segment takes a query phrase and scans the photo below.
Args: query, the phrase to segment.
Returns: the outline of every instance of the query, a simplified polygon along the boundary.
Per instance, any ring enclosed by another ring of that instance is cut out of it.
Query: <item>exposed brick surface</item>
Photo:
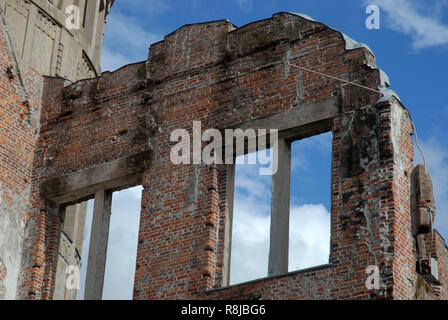
[[[224,189],[225,179],[216,169],[205,166],[173,166],[168,159],[170,128],[184,128],[190,131],[192,120],[201,120],[205,128],[220,128],[237,127],[246,121],[269,115],[292,108],[300,103],[308,103],[328,97],[339,91],[336,83],[324,79],[317,84],[315,76],[308,74],[303,76],[303,99],[299,103],[296,79],[297,73],[284,63],[287,56],[291,57],[290,62],[342,77],[348,74],[355,80],[357,76],[377,86],[375,75],[366,69],[360,70],[358,63],[362,64],[371,58],[366,51],[346,52],[342,36],[318,25],[311,25],[290,15],[280,15],[273,19],[260,22],[229,32],[233,27],[224,21],[205,25],[186,26],[151,48],[149,63],[150,92],[155,97],[152,101],[163,131],[157,136],[152,166],[146,180],[149,187],[144,191],[137,271],[135,283],[135,298],[181,298],[202,297],[204,290],[219,287],[222,280],[222,237],[217,236],[217,231],[223,232],[224,212],[220,212],[218,196],[225,193],[214,191]],[[191,184],[196,184],[197,200],[188,198],[187,191]],[[187,53],[206,50],[205,61]],[[375,101],[377,97],[365,95],[366,101]],[[184,59],[182,65],[176,69],[177,59]],[[182,43],[188,44],[185,48],[179,48]]]
[[[146,154],[147,168],[142,178],[143,190],[134,295],[135,299],[386,299],[447,298],[447,251],[442,238],[436,233],[435,246],[442,286],[421,291],[416,268],[415,240],[412,233],[411,178],[413,156],[412,127],[409,114],[396,99],[377,104],[379,94],[353,86],[341,86],[337,81],[294,69],[289,62],[376,89],[380,83],[380,75],[372,54],[364,48],[347,51],[342,34],[323,25],[289,14],[276,14],[273,18],[253,23],[238,29],[226,20],[185,26],[151,47],[148,62],[133,64],[95,79],[84,80],[65,87],[62,79],[45,77],[38,142],[33,132],[16,119],[23,110],[6,74],[0,72],[1,96],[6,103],[0,114],[8,120],[1,122],[25,137],[16,139],[0,130],[1,136],[11,147],[1,149],[1,181],[18,194],[29,187],[32,193],[22,200],[31,202],[27,223],[19,298],[52,299],[61,225],[57,208],[41,189],[44,182],[135,155]],[[330,126],[333,134],[331,237],[330,263],[324,266],[223,289],[224,232],[226,224],[226,168],[222,166],[192,165],[173,165],[170,160],[172,130],[182,128],[192,132],[192,121],[202,121],[203,128],[235,128],[251,121],[320,101],[337,96],[339,112]],[[366,290],[366,267],[376,264],[380,270],[381,285],[378,291]],[[30,101],[39,107],[39,90],[35,89]],[[40,84],[39,77],[31,74],[25,78]],[[3,58],[0,63],[3,70],[10,65]],[[16,161],[25,161],[22,166],[15,167]],[[14,183],[4,177],[13,174]],[[2,56],[9,56],[5,47]]]
[[[139,116],[145,113],[141,95],[136,93],[142,85],[138,74],[144,74],[144,64],[136,64],[116,72],[110,82],[108,73],[101,78],[82,82],[82,89],[76,84],[70,87],[64,88],[64,80],[55,78],[45,78],[44,83],[46,94],[43,99],[44,108],[41,119],[40,139],[36,150],[32,185],[33,195],[33,222],[29,228],[30,235],[27,241],[30,247],[26,274],[30,279],[22,283],[23,292],[41,298],[51,298],[54,287],[54,280],[59,242],[54,240],[61,228],[57,208],[52,208],[50,203],[41,195],[41,182],[73,172],[96,166],[102,163],[135,154],[148,149],[147,129],[145,120]]]
[[[5,262],[9,274],[17,282],[18,271],[20,267],[21,255],[23,243],[26,238],[25,231],[25,226],[28,222],[30,217],[30,188],[34,150],[38,136],[38,127],[42,86],[42,77],[30,67],[19,74],[10,41],[3,29],[4,25],[0,23],[0,213],[0,227],[2,238],[0,253]],[[7,287],[8,291],[2,292],[7,299],[15,297],[14,287]]]

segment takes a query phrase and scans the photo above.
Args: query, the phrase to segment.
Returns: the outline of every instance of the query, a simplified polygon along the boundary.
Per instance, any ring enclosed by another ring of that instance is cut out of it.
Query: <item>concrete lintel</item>
[[[243,123],[240,128],[244,129],[248,128],[261,129],[277,129],[279,132],[294,129],[300,127],[304,127],[305,129],[313,128],[312,124],[316,123],[329,122],[339,113],[339,106],[338,97],[329,97],[313,103],[294,107],[291,109],[269,116]],[[310,136],[320,133],[318,132],[302,132],[307,135]],[[331,130],[331,126],[324,129],[327,131]]]
[[[269,130],[273,129],[278,130],[279,134],[283,137],[290,140],[297,140],[321,134],[332,130],[333,120],[335,116],[339,114],[339,103],[337,97],[330,97],[314,103],[298,106],[286,111],[262,118],[245,122],[232,129],[241,129],[244,131],[248,129],[254,129],[256,134],[260,133],[256,130],[263,129],[267,129],[267,135],[266,140],[268,149],[270,140]],[[235,149],[235,144],[233,141],[232,145],[225,144],[225,150],[234,148],[234,153],[237,158],[240,154]],[[258,151],[262,151],[255,140],[246,138],[249,142],[248,143],[253,143],[258,146]],[[243,154],[248,152],[246,143]]]
[[[147,166],[148,153],[144,152],[125,159],[121,159],[106,163],[98,166],[57,178],[46,181],[41,185],[41,196],[57,204],[70,204],[77,201],[89,199],[98,190],[111,190],[116,191],[137,185],[141,183],[142,175]]]
[[[273,175],[272,180],[271,220],[270,237],[270,246],[268,272],[269,277],[288,273],[289,238],[290,196],[290,179],[291,157],[291,144],[284,139],[279,139],[278,146],[278,169],[277,173]]]
[[[101,190],[95,193],[95,197],[93,217],[89,251],[87,271],[85,287],[85,300],[101,300],[103,291],[104,279],[107,251],[111,210],[112,192]]]

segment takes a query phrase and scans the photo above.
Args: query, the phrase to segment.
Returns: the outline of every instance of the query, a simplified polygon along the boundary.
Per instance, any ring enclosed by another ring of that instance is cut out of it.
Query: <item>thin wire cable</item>
[[[411,120],[411,122],[415,136],[416,144],[417,146],[420,151],[424,164],[425,171],[427,171],[426,160],[422,147],[420,146],[417,132],[416,128],[413,122]]]
[[[309,72],[323,76],[331,79],[353,85],[382,95],[384,94],[381,91],[365,86],[356,83],[343,79],[339,78],[326,74],[316,71],[303,67],[288,63],[290,66]],[[411,120],[411,122],[416,139],[416,143],[418,148],[419,149],[423,159],[425,170],[427,170],[426,161],[426,159],[423,150],[420,145],[419,143],[417,131],[413,122]]]
[[[349,81],[344,79],[339,78],[326,74],[316,71],[289,63],[287,63],[291,66],[302,70],[320,75],[331,79],[349,84],[366,89],[367,90],[383,95],[383,93],[378,90]],[[423,150],[420,145],[419,143],[417,131],[413,122],[411,120],[411,122],[416,139],[416,143],[418,148],[419,149],[423,159],[424,163],[425,170],[427,170],[426,161]]]
[[[117,4],[116,3],[115,1],[113,4],[113,6],[114,6],[118,17],[120,17],[120,16]]]
[[[316,71],[303,67],[288,63],[290,66],[307,71],[308,72],[314,73],[328,78],[342,82],[356,86],[367,90],[372,91],[379,94],[383,95],[383,93],[378,90],[352,82],[347,80],[338,78],[333,76]]]

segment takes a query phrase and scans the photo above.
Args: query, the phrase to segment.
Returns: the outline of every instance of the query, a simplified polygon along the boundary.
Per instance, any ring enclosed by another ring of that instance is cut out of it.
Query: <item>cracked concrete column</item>
[[[233,221],[234,193],[235,177],[235,165],[229,165],[227,168],[226,180],[227,178],[226,187],[226,210],[226,218],[224,242],[223,275],[223,282],[222,284],[224,287],[230,285],[230,278],[231,256],[232,239]]]
[[[94,209],[90,242],[86,281],[85,286],[85,300],[101,300],[103,291],[105,269],[106,261],[109,230],[111,210],[112,192],[102,190],[96,192],[95,197]]]
[[[272,182],[271,218],[270,235],[270,246],[268,272],[269,277],[288,273],[289,234],[290,198],[290,178],[291,156],[291,144],[280,137],[278,144],[278,169],[277,173],[273,175]]]

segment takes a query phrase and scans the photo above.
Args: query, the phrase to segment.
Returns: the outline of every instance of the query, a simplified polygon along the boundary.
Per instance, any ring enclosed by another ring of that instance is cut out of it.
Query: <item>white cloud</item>
[[[411,37],[413,41],[412,46],[416,49],[421,49],[429,47],[443,46],[448,44],[448,26],[439,21],[439,17],[433,13],[435,10],[446,4],[445,1],[439,1],[433,4],[433,6],[429,6],[431,10],[428,10],[428,5],[425,3],[425,7],[413,0],[375,0],[377,1],[366,0],[364,4],[375,4],[379,6],[383,12],[387,13],[387,23],[390,28]],[[426,10],[426,15],[421,12]]]
[[[132,58],[124,56],[124,55],[118,53],[114,53],[107,48],[103,51],[102,57],[101,64],[102,71],[113,71],[118,69],[132,62],[136,62],[137,61],[132,61]]]
[[[271,184],[272,176],[263,176],[259,175],[259,165],[247,165],[236,165],[236,173],[237,179],[235,179],[235,188],[241,190],[246,194],[250,194],[256,192],[256,195],[265,195],[270,193],[271,189]],[[247,156],[245,160],[247,164]],[[261,198],[257,200],[262,200]]]
[[[258,171],[259,165],[249,165],[236,165],[235,178],[235,196],[233,220],[233,232],[232,237],[230,281],[231,284],[239,283],[259,278],[266,277],[267,272],[269,248],[270,218],[271,186],[272,176],[259,176]]]
[[[137,249],[141,206],[141,197],[142,187],[140,186],[135,188],[124,190],[113,194],[112,213],[110,225],[110,233],[108,247],[105,275],[103,300],[121,300],[132,299],[133,295],[134,281],[136,266]]]
[[[306,205],[292,207],[290,219],[290,241],[289,258],[290,256],[289,267],[290,271],[297,270],[320,265],[325,264],[329,262],[330,246],[330,237],[331,233],[330,226],[330,214],[323,204],[318,205],[308,204]]]
[[[234,214],[231,259],[231,285],[265,277],[267,276],[270,230],[270,216],[264,215],[264,210],[252,199],[244,199],[244,201],[238,201]],[[291,211],[290,220],[289,271],[299,270],[328,263],[329,259],[330,235],[330,214],[323,205],[306,204],[308,205],[292,207]]]
[[[234,211],[231,257],[230,283],[235,284],[268,276],[267,275],[269,244],[270,216],[264,215],[257,204],[253,202],[241,201],[236,200],[241,206],[237,204]]]
[[[146,60],[148,57],[148,51],[151,44],[160,40],[162,40],[162,36],[149,32],[142,28],[134,19],[123,15],[118,16],[113,16],[109,17],[106,27],[105,35],[103,45],[103,52],[101,64],[103,71],[107,70],[111,71],[130,63]]]
[[[231,255],[231,284],[239,283],[265,277],[267,276],[268,264],[270,229],[271,191],[271,177],[267,177],[258,175],[258,165],[236,165],[235,198]],[[330,214],[322,204],[307,204],[302,206],[292,206],[290,216],[289,270],[292,271],[328,263],[330,242]],[[326,138],[322,136],[323,145]]]
[[[237,0],[238,5],[241,10],[245,12],[251,12],[253,9],[253,1],[251,0]]]

